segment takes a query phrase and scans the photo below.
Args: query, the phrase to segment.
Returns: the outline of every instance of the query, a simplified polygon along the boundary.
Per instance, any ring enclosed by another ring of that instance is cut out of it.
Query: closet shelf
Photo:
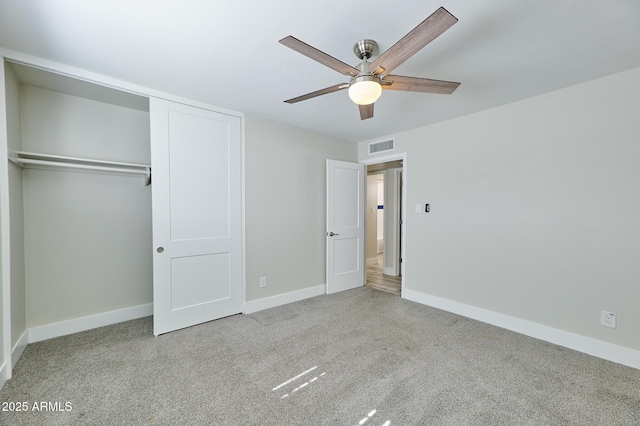
[[[151,182],[151,165],[107,161],[72,157],[44,154],[18,151],[10,152],[9,159],[10,161],[23,167],[36,166],[56,167],[99,171],[130,174],[140,174],[145,176],[145,185],[148,186]]]

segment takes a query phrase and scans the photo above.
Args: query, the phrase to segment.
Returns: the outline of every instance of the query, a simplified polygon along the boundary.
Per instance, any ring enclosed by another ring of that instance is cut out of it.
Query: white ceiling
[[[437,0],[412,0],[391,2],[387,0],[331,0],[315,1],[293,0],[179,0],[0,0],[0,46],[154,89],[354,141],[371,140],[544,93],[640,65],[640,0]],[[377,41],[382,53],[442,5],[460,21],[392,72],[396,74],[463,82],[453,95],[385,91],[375,105],[375,117],[361,122],[357,108],[344,90],[291,105],[283,100],[347,81],[346,77],[278,43],[281,38],[291,35],[353,66],[359,62],[351,50],[355,42],[366,37]]]

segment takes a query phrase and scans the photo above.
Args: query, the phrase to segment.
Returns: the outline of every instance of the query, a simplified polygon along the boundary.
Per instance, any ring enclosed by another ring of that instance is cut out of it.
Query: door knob
[[[339,234],[333,232],[329,232],[328,235],[331,236],[338,236]]]
[[[158,247],[157,250],[158,253],[162,253],[164,252],[164,248],[162,247]]]

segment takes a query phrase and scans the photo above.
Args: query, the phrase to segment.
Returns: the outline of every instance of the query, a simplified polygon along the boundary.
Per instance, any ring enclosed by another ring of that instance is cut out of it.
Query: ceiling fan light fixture
[[[377,78],[372,75],[362,75],[353,78],[349,86],[348,93],[351,100],[358,105],[368,105],[374,103],[380,96],[382,92],[382,87]]]

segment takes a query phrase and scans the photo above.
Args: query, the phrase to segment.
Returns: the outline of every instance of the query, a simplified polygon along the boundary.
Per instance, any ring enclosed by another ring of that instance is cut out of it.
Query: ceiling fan
[[[366,39],[357,42],[353,49],[356,56],[363,61],[355,68],[291,36],[283,38],[280,43],[304,55],[345,75],[350,77],[350,82],[332,86],[284,101],[291,104],[348,88],[349,96],[354,103],[358,104],[362,121],[372,117],[374,104],[381,94],[382,90],[396,90],[427,93],[450,94],[461,84],[457,82],[443,81],[423,78],[393,75],[389,73],[456,23],[458,20],[445,9],[442,6],[390,48],[379,56],[372,62],[367,62],[376,51],[378,46],[374,40]]]

